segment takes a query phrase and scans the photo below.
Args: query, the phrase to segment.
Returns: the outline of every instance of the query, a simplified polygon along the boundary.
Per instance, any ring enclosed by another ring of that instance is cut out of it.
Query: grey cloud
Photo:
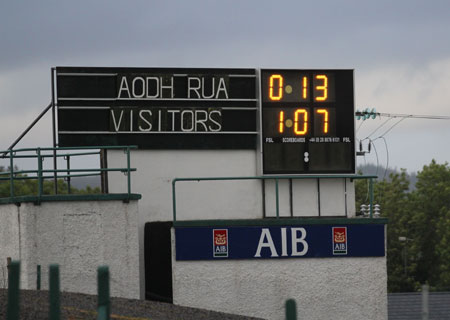
[[[281,57],[299,56],[309,63],[323,61],[327,63],[354,65],[362,63],[378,63],[409,60],[413,63],[421,63],[450,54],[450,44],[444,40],[450,30],[448,15],[450,7],[449,1],[380,1],[369,3],[358,1],[332,1],[311,3],[296,1],[205,1],[198,0],[174,2],[168,1],[136,1],[116,2],[104,1],[52,1],[4,2],[0,8],[0,36],[2,49],[0,53],[0,71],[45,60],[49,62],[67,59],[89,60],[89,56],[121,52],[126,55],[135,52],[177,52],[178,56],[197,50],[198,61],[208,54],[208,50],[225,44],[243,56],[252,56],[267,49],[278,48]],[[226,62],[231,57],[224,55],[216,58]]]

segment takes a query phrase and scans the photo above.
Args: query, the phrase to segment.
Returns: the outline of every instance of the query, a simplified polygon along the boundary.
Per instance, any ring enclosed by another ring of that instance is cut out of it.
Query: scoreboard
[[[261,70],[261,136],[263,167],[263,174],[309,174],[354,173],[355,169],[354,128],[354,103],[353,70]]]
[[[110,68],[88,67],[56,67],[56,102],[58,113],[58,143],[60,147],[118,145],[136,145],[141,149],[261,149],[262,175],[334,174],[355,172],[353,70],[304,70],[193,68]]]

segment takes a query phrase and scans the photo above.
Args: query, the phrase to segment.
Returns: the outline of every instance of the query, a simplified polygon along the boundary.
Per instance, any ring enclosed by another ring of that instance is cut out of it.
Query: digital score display
[[[354,103],[353,70],[261,70],[261,132],[263,165],[263,174],[328,174],[355,173],[354,120]]]

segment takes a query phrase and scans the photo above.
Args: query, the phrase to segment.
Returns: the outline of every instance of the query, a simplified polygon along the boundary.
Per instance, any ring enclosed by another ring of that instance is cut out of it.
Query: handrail
[[[4,155],[9,153],[9,166],[10,168],[8,172],[0,172],[0,182],[9,180],[10,188],[10,198],[15,198],[15,181],[24,180],[37,180],[38,186],[37,195],[39,200],[43,195],[43,180],[51,178],[63,178],[67,179],[69,193],[70,191],[70,179],[73,177],[96,176],[100,175],[105,172],[124,172],[127,176],[127,193],[129,199],[131,192],[131,172],[135,172],[137,168],[131,168],[130,163],[130,153],[131,149],[137,149],[137,146],[89,146],[85,147],[67,147],[53,148],[49,147],[41,148],[29,148],[1,151]],[[70,168],[70,159],[77,156],[96,155],[101,152],[76,152],[76,150],[89,150],[97,149],[114,150],[124,150],[126,154],[126,166],[121,168],[97,168],[75,169]],[[42,164],[45,157],[64,157],[67,162],[67,168],[63,169],[44,169]],[[15,170],[14,165],[14,159],[37,158],[37,170]],[[53,152],[53,154],[45,154],[45,152]],[[57,152],[63,152],[63,154],[57,154]],[[57,188],[55,188],[55,195],[57,192]],[[63,173],[63,175],[58,175],[58,173]],[[19,154],[21,153],[29,153],[27,154]],[[26,175],[31,173],[31,176]],[[75,151],[72,153],[69,151]]]
[[[197,182],[204,181],[221,181],[244,180],[275,180],[276,206],[276,218],[279,219],[279,196],[278,181],[280,180],[295,179],[293,180],[310,179],[333,179],[342,178],[354,180],[361,179],[369,179],[370,207],[370,218],[373,218],[373,179],[379,178],[374,175],[369,175],[367,176],[351,174],[353,175],[316,175],[294,176],[289,175],[277,176],[247,176],[225,177],[199,177],[177,178],[172,179],[172,194],[173,216],[173,223],[176,223],[176,182],[197,181]]]

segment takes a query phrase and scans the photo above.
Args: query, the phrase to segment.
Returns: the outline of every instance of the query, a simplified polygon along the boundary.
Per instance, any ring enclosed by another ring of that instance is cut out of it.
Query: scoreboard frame
[[[262,175],[322,175],[355,174],[354,69],[308,69],[178,68],[74,67],[55,67],[51,77],[56,79],[52,100],[56,102],[58,126],[58,145],[62,147],[137,145],[139,149],[170,150],[257,150],[260,154],[259,169]]]
[[[355,139],[354,94],[354,69],[259,69],[259,85],[260,137],[259,141],[260,155],[260,170],[263,175],[312,175],[317,176],[347,174],[355,174],[356,168]],[[327,98],[320,101],[314,98],[325,96],[323,79],[316,80],[314,75],[325,76],[332,79]],[[327,132],[325,132],[325,114],[331,118],[326,120]],[[272,82],[271,75],[277,80]]]

